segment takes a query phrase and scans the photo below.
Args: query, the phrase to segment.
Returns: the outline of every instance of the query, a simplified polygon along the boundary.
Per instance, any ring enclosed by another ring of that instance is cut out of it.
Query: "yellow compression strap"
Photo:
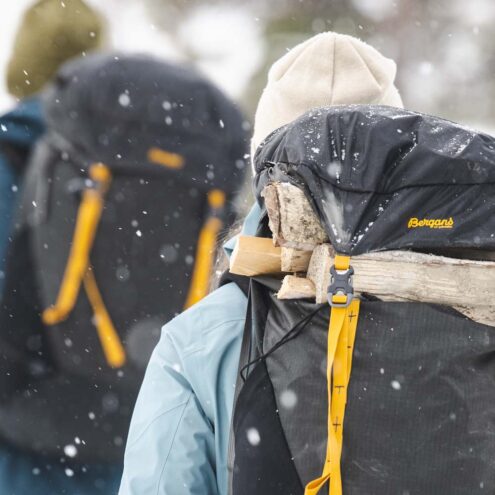
[[[77,217],[72,244],[63,278],[55,304],[44,311],[42,315],[43,322],[48,325],[54,325],[66,319],[73,309],[77,299],[82,282],[95,316],[95,324],[107,362],[112,367],[124,366],[126,358],[123,346],[104,304],[91,267],[89,257],[103,209],[105,195],[111,182],[111,174],[109,168],[102,164],[95,164],[90,167],[89,175],[95,184],[94,188],[84,190]]]
[[[208,192],[208,203],[212,213],[204,225],[199,235],[194,268],[191,283],[185,305],[185,308],[190,307],[203,298],[207,293],[213,264],[213,260],[218,234],[223,226],[223,221],[217,216],[217,212],[223,208],[225,204],[225,192],[215,189]]]
[[[90,178],[96,182],[96,188],[84,190],[81,203],[78,212],[72,244],[63,278],[55,304],[44,311],[42,315],[43,322],[48,325],[53,325],[66,319],[72,310],[77,299],[82,280],[87,270],[89,262],[89,255],[100,219],[104,201],[104,196],[111,180],[110,170],[104,164],[95,164],[90,169]]]
[[[84,287],[90,303],[92,307],[95,319],[95,324],[102,347],[107,361],[110,366],[116,368],[122,367],[126,361],[126,354],[122,343],[105,306],[96,282],[92,267],[90,266],[86,272],[84,278]]]
[[[327,433],[328,435],[326,457],[321,477],[308,483],[305,489],[305,495],[316,495],[328,482],[330,486],[329,495],[342,495],[342,486],[340,465],[343,439],[343,428],[347,398],[347,389],[351,373],[352,357],[359,312],[359,299],[353,299],[348,306],[333,306],[331,309],[328,336],[327,361],[328,418]],[[348,270],[350,266],[350,257],[336,256],[335,261],[335,269],[340,270]],[[351,296],[333,295],[332,302],[341,304],[346,302],[346,298]]]

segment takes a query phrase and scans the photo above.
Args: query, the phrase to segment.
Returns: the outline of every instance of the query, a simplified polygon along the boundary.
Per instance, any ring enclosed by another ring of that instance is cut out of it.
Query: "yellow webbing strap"
[[[66,319],[72,310],[76,302],[81,284],[89,264],[89,255],[100,219],[104,201],[104,195],[109,186],[111,179],[109,168],[102,164],[96,164],[91,166],[89,174],[92,180],[96,182],[96,187],[84,190],[77,216],[76,224],[71,247],[63,278],[55,304],[45,310],[42,315],[43,322],[48,325],[54,325]]]
[[[126,354],[122,343],[118,334],[108,313],[97,285],[92,267],[90,266],[86,272],[84,278],[84,287],[94,313],[95,321],[94,321],[107,363],[112,367],[117,368],[122,367],[126,361]]]
[[[43,311],[42,318],[45,325],[54,325],[66,319],[74,308],[82,282],[95,318],[94,322],[107,363],[114,368],[119,368],[125,364],[126,358],[124,347],[109,315],[94,276],[93,269],[90,265],[89,257],[103,209],[104,199],[112,178],[109,168],[101,163],[96,163],[89,168],[89,176],[96,183],[94,188],[84,190],[77,217],[72,244],[56,303]]]
[[[54,325],[66,319],[74,308],[82,282],[84,287],[94,314],[96,327],[106,360],[111,367],[120,367],[124,365],[126,360],[126,354],[122,343],[105,306],[96,282],[89,257],[103,209],[105,194],[111,182],[111,174],[109,168],[102,164],[95,164],[90,167],[89,175],[95,184],[94,188],[84,190],[78,213],[71,247],[63,278],[55,304],[44,311],[42,315],[43,322],[48,325]]]
[[[199,234],[194,269],[191,283],[185,305],[185,308],[190,307],[203,298],[207,294],[214,259],[213,261],[218,234],[223,226],[223,222],[215,213],[222,209],[225,204],[225,193],[217,188],[208,192],[208,203],[212,213],[205,223]]]
[[[171,169],[180,169],[184,167],[185,161],[184,157],[176,153],[164,150],[156,147],[153,147],[148,150],[147,157],[148,161],[165,167]]]
[[[330,485],[329,495],[342,495],[342,487],[340,463],[343,439],[343,428],[347,398],[347,389],[351,373],[352,357],[359,312],[359,300],[354,298],[348,307],[335,306],[331,308],[328,336],[327,361],[328,418],[327,430],[328,434],[326,457],[323,469],[322,476],[308,483],[305,489],[305,495],[316,495],[328,481]],[[348,257],[337,256],[335,260],[335,268],[339,270],[348,270],[350,261]],[[338,303],[343,301],[337,300],[340,296],[334,296],[333,301]]]

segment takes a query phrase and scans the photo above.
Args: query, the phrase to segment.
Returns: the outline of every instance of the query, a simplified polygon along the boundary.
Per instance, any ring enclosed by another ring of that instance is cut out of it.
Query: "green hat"
[[[99,47],[103,36],[103,23],[99,15],[90,8],[81,0],[40,0],[26,11],[15,39],[13,52],[7,68],[7,86],[10,93],[19,98],[25,97],[37,92],[50,80],[64,62]]]

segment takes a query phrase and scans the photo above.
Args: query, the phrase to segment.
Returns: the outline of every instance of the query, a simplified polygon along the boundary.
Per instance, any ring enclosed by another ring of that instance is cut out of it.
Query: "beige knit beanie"
[[[331,32],[325,32],[317,35],[295,47],[273,64],[268,75],[268,82],[260,99],[255,116],[254,132],[251,145],[252,155],[263,139],[276,129],[292,121],[312,108],[333,105],[356,104],[380,104],[399,107],[403,106],[401,98],[394,84],[396,66],[394,61],[385,57],[372,47],[356,38]]]

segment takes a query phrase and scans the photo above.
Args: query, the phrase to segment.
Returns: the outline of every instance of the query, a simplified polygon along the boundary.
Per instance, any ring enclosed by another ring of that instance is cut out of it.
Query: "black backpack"
[[[472,321],[449,307],[415,302],[382,302],[370,295],[352,300],[347,282],[352,255],[388,249],[412,249],[429,252],[445,249],[474,248],[481,251],[495,249],[495,139],[440,119],[394,108],[356,106],[317,109],[269,136],[255,156],[257,197],[271,181],[288,182],[304,189],[339,256],[336,260],[337,269],[346,272],[328,289],[332,307],[307,300],[280,301],[276,296],[281,281],[273,277],[251,278],[248,311],[232,427],[232,495],[294,495],[326,493],[333,495],[420,495],[492,493],[495,488],[495,328]],[[409,218],[452,218],[453,225],[446,229],[411,228]],[[265,224],[257,235],[267,235]]]
[[[140,56],[92,56],[64,67],[43,99],[48,131],[37,149],[27,173],[17,227],[10,250],[5,291],[0,313],[1,373],[0,435],[14,446],[60,456],[64,447],[79,439],[77,460],[88,462],[112,462],[121,459],[130,417],[146,364],[163,324],[207,293],[218,234],[232,222],[235,212],[231,201],[244,182],[246,142],[242,117],[233,104],[193,70]]]

